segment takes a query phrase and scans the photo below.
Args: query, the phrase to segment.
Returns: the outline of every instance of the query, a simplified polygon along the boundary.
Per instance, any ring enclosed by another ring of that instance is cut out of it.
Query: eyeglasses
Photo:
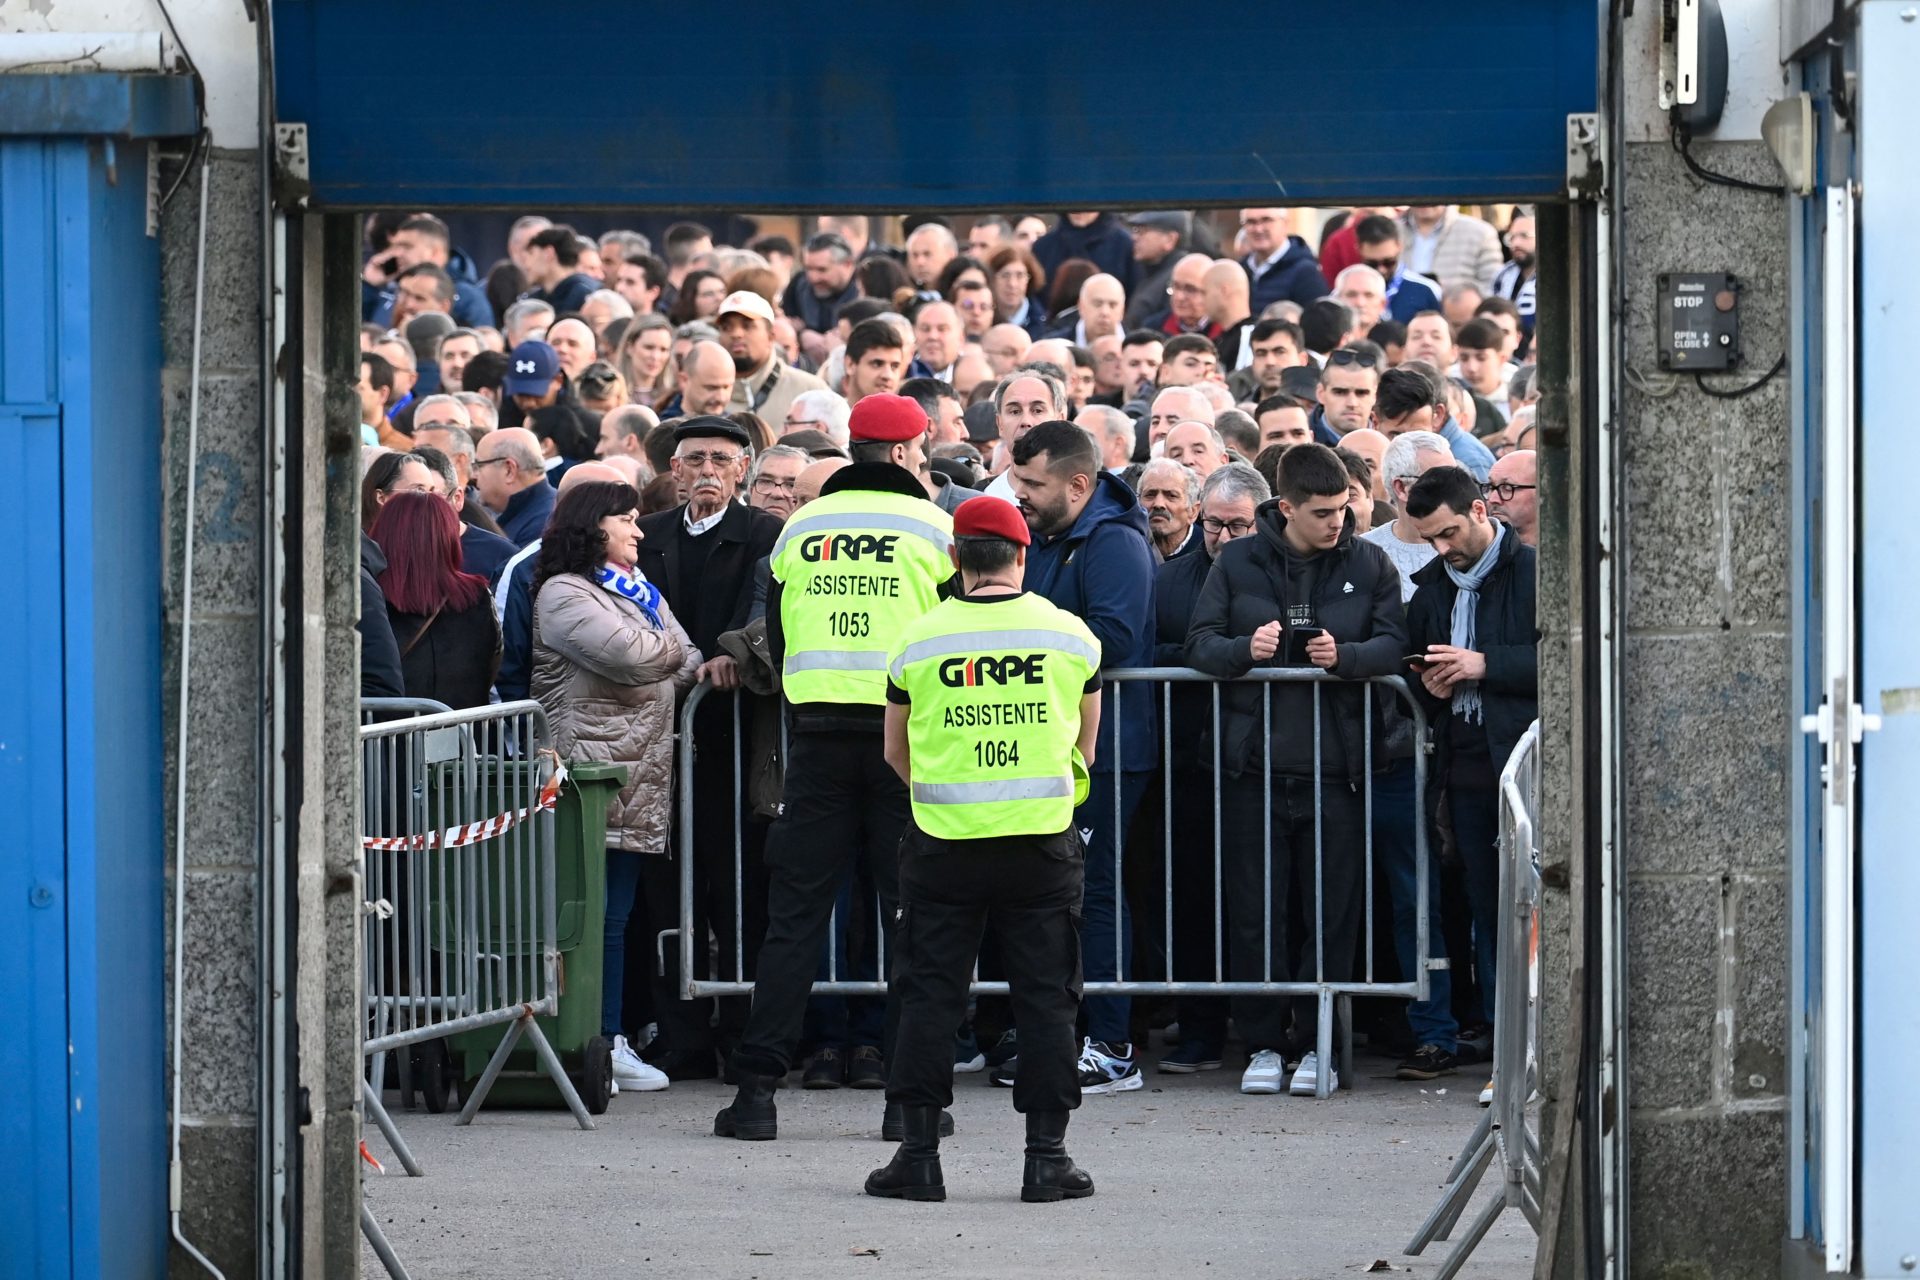
[[[506,457],[494,457],[485,459],[477,459],[473,464],[473,469],[476,471],[486,466],[513,462],[513,459]]]
[[[1537,490],[1538,486],[1531,484],[1517,484],[1509,482],[1500,482],[1496,483],[1487,483],[1482,486],[1483,495],[1496,496],[1503,502],[1511,502],[1517,492]]]
[[[1275,224],[1276,220],[1273,216],[1264,215],[1243,218],[1239,224],[1243,227],[1263,226]]]
[[[1344,367],[1350,365],[1368,369],[1377,368],[1378,358],[1369,352],[1356,351],[1350,348],[1342,348],[1327,354],[1327,365]]]
[[[797,485],[797,478],[780,479],[776,477],[763,475],[755,480],[753,488],[757,491],[765,493],[771,493],[776,491],[795,492]]]
[[[742,454],[718,452],[714,453],[700,452],[692,452],[675,456],[674,460],[695,469],[703,468],[710,463],[716,466],[723,467],[734,465],[741,460]]]
[[[1168,291],[1169,295],[1178,294],[1203,294],[1204,286],[1182,283],[1169,284]]]
[[[1203,518],[1200,522],[1204,531],[1213,535],[1228,534],[1236,538],[1247,536],[1255,528],[1255,521],[1248,519],[1226,521],[1210,518]]]

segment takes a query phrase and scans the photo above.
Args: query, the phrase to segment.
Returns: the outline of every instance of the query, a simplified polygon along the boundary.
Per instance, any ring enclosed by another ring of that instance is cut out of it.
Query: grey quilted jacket
[[[655,629],[635,604],[576,574],[561,574],[542,584],[534,604],[532,695],[545,707],[562,760],[618,763],[627,767],[628,781],[608,810],[606,846],[645,853],[665,853],[673,807],[674,739],[678,698],[692,687],[702,656],[662,600],[659,610],[661,626]]]

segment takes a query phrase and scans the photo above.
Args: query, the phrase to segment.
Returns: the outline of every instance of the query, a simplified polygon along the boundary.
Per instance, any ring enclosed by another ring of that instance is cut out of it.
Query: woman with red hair
[[[448,501],[436,493],[404,492],[393,492],[379,509],[370,534],[386,557],[386,569],[378,576],[401,657],[406,696],[436,700],[456,709],[487,705],[501,654],[500,632],[485,578],[462,570],[459,520]]]

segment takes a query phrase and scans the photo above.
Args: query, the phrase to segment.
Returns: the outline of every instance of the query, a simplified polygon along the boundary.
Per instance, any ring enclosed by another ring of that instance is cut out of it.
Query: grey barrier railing
[[[419,699],[364,699],[362,703],[362,851],[364,1024],[362,1050],[370,1065],[361,1087],[364,1106],[411,1177],[422,1172],[381,1101],[387,1054],[448,1036],[505,1024],[507,1029],[481,1076],[468,1091],[456,1123],[470,1124],[515,1047],[526,1036],[582,1129],[595,1126],[535,1017],[557,1014],[560,989],[552,801],[560,780],[545,713],[537,702],[523,701],[456,711]],[[396,1063],[403,1092],[410,1092],[407,1053]]]
[[[1357,994],[1426,1000],[1429,968],[1447,964],[1430,959],[1427,825],[1424,820],[1427,765],[1425,715],[1402,678],[1389,676],[1351,682],[1311,667],[1260,668],[1232,682],[1186,668],[1121,669],[1102,673],[1113,692],[1110,711],[1116,753],[1125,748],[1128,704],[1145,696],[1157,710],[1161,814],[1158,860],[1165,896],[1162,917],[1169,975],[1159,980],[1087,981],[1085,995],[1311,996],[1319,1000],[1319,1061],[1332,1061],[1334,1026],[1341,1028],[1341,1064],[1352,1062],[1350,999]],[[1297,728],[1311,734],[1314,823],[1311,978],[1275,979],[1272,967],[1272,931],[1289,923],[1272,919],[1274,797],[1272,697],[1260,698],[1264,897],[1265,960],[1259,976],[1229,972],[1221,813],[1223,688],[1305,683],[1312,691],[1312,716]],[[1360,829],[1351,848],[1329,849],[1323,837],[1323,797],[1326,786],[1348,786],[1345,777],[1325,772],[1324,702],[1329,686],[1352,691],[1362,703],[1362,760],[1375,760],[1377,702],[1382,713],[1397,707],[1414,767],[1413,834],[1417,896],[1417,959],[1412,976],[1387,981],[1376,974],[1372,938],[1380,895],[1376,892],[1373,825],[1376,775],[1370,766],[1362,771]],[[657,947],[671,935],[694,942],[679,947],[680,986],[689,999],[747,994],[744,890],[746,778],[740,697],[732,698],[732,805],[724,814],[695,812],[696,714],[711,689],[705,683],[692,691],[681,710],[676,823],[681,876],[680,928],[661,933]],[[1175,875],[1176,843],[1188,837],[1173,820],[1177,765],[1195,766],[1176,759],[1173,733],[1176,687],[1206,687],[1206,706],[1200,710],[1210,754],[1197,770],[1211,778],[1212,978],[1200,981],[1174,977],[1175,891],[1194,889]],[[696,909],[696,824],[717,822],[730,825],[732,869],[732,980],[698,977],[696,959],[709,951],[707,929]],[[1362,863],[1362,977],[1356,980],[1328,980],[1325,950],[1324,875],[1328,857],[1358,857]],[[887,982],[844,978],[830,940],[826,980],[813,984],[814,994],[881,994]],[[1112,884],[1124,893],[1126,860],[1147,856],[1136,841],[1115,840]],[[880,903],[872,903],[878,975],[888,973]],[[975,973],[974,994],[1005,994],[1005,981],[980,981]],[[1124,973],[1121,932],[1116,929],[1113,972]],[[1123,816],[1122,799],[1115,788],[1115,827]],[[782,719],[779,752],[784,761],[788,744]],[[1319,1093],[1325,1097],[1329,1072],[1319,1073]]]
[[[1498,1163],[1501,1193],[1484,1207],[1435,1274],[1436,1280],[1452,1280],[1504,1210],[1517,1207],[1535,1231],[1539,1230],[1542,1164],[1535,1108],[1540,1046],[1539,865],[1538,803],[1540,779],[1540,725],[1536,719],[1523,736],[1502,771],[1500,782],[1500,902],[1494,1040],[1493,1100],[1455,1162],[1438,1203],[1404,1251],[1416,1256],[1434,1241],[1448,1239],[1489,1168]]]

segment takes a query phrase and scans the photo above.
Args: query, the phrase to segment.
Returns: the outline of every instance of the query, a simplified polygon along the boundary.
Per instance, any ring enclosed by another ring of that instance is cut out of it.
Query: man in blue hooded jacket
[[[1131,489],[1104,469],[1091,435],[1065,420],[1036,424],[1013,443],[1010,484],[1034,537],[1027,559],[1026,587],[1083,620],[1101,644],[1103,670],[1152,665],[1154,562],[1148,539],[1148,522]],[[1121,843],[1144,794],[1159,753],[1153,691],[1108,684],[1103,691],[1102,721],[1088,798],[1074,816],[1086,847],[1082,942],[1086,980],[1123,980],[1130,962],[1131,930],[1118,871]],[[1130,999],[1121,995],[1085,999],[1088,1035],[1080,1060],[1082,1092],[1104,1093],[1139,1089],[1143,1082],[1129,1037]]]

